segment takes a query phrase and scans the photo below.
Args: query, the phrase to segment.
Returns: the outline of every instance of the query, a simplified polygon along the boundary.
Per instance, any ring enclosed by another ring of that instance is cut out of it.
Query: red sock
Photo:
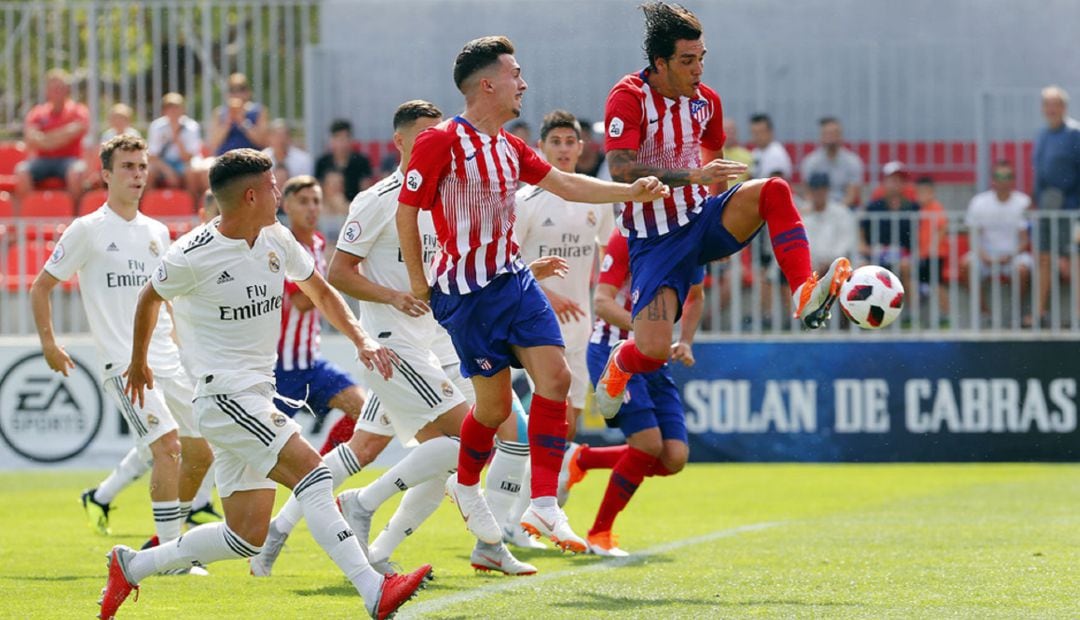
[[[459,454],[457,477],[460,484],[470,486],[478,484],[481,472],[487,462],[493,448],[495,435],[497,428],[490,428],[477,421],[471,409],[462,423],[460,439],[461,443]]]
[[[629,373],[640,374],[652,372],[661,368],[667,361],[667,359],[658,359],[644,355],[637,347],[635,341],[631,338],[621,345],[616,355],[615,361],[622,370]]]
[[[653,477],[661,477],[674,475],[675,472],[672,472],[665,467],[659,459],[657,459],[653,469],[649,472],[648,476]]]
[[[531,497],[555,497],[557,490],[558,477],[566,447],[566,437],[568,426],[566,415],[567,407],[566,401],[553,401],[534,393],[530,404],[528,426],[528,434],[531,469]]]
[[[600,506],[593,526],[589,531],[589,535],[611,530],[616,517],[626,506],[636,490],[648,473],[653,470],[658,459],[653,456],[629,446],[623,457],[615,464],[604,497]]]
[[[609,447],[591,447],[587,445],[583,445],[577,457],[577,464],[580,469],[584,471],[595,469],[613,469],[618,461],[624,456],[629,449],[628,445],[624,444],[619,446]]]
[[[348,416],[344,416],[337,421],[331,429],[320,451],[320,455],[325,455],[342,443],[347,443],[351,438],[353,434],[356,421]]]
[[[774,254],[778,264],[793,292],[800,285],[805,282],[812,272],[808,239],[799,212],[794,203],[790,187],[784,179],[772,178],[763,185],[759,198],[759,214],[767,224]]]

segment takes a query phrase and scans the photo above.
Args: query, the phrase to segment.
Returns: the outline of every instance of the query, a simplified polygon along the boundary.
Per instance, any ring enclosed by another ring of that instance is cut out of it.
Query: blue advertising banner
[[[1077,429],[1077,379],[1080,375],[1080,341],[865,341],[804,342],[706,342],[695,345],[696,366],[688,369],[676,364],[673,371],[682,393],[690,439],[690,456],[693,461],[805,461],[810,462],[945,461],[1080,461],[1080,433]]]

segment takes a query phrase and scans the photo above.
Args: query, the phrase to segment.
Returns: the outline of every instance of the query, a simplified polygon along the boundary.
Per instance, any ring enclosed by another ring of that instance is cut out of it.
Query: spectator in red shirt
[[[25,119],[24,128],[24,140],[34,154],[16,168],[16,193],[21,196],[32,190],[35,184],[50,178],[57,178],[65,181],[69,193],[76,199],[81,191],[85,165],[82,159],[82,141],[89,128],[89,113],[86,106],[70,99],[70,75],[62,69],[52,69],[46,73],[46,102],[33,107]]]

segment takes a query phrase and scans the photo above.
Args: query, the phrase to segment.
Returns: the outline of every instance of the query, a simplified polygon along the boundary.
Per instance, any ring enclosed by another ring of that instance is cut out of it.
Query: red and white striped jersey
[[[630,283],[631,285],[629,253],[626,238],[616,229],[610,236],[601,265],[601,270],[598,280],[598,284],[606,284],[618,288],[615,298],[616,302],[622,303],[627,311],[631,311]],[[613,346],[620,341],[629,338],[629,331],[613,326],[598,316],[595,322],[593,332],[590,339],[591,343]]]
[[[417,138],[405,175],[405,182],[398,197],[401,203],[432,212],[439,245],[429,270],[429,284],[446,294],[465,294],[479,290],[501,273],[515,273],[525,268],[513,233],[516,188],[519,180],[535,185],[549,173],[551,167],[520,139],[502,130],[494,137],[478,131],[464,118],[457,116],[424,131]]]
[[[294,307],[291,301],[291,295],[301,290],[292,280],[286,280],[281,315],[282,321],[278,349],[278,363],[283,371],[309,369],[320,354],[321,313],[315,308],[303,311]],[[314,260],[316,270],[325,277],[327,265],[324,254],[325,240],[321,233],[315,232],[312,246],[300,245],[305,248]]]
[[[647,69],[623,78],[610,90],[605,109],[606,132],[605,150],[632,150],[637,152],[636,163],[663,169],[701,168],[701,148],[718,152],[722,150],[725,140],[721,102],[716,92],[703,84],[699,86],[698,97],[669,99],[649,87]],[[620,227],[627,236],[648,237],[666,234],[688,223],[696,217],[707,194],[706,186],[693,184],[672,189],[670,197],[645,203],[627,202],[619,221]]]

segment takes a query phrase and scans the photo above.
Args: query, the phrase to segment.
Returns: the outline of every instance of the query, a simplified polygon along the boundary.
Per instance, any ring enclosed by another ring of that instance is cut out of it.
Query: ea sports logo
[[[65,377],[52,371],[41,353],[33,353],[15,361],[0,378],[0,437],[16,454],[33,461],[47,463],[64,461],[81,453],[93,440],[100,429],[103,415],[103,400],[96,377],[78,360],[74,358],[75,368]]]

